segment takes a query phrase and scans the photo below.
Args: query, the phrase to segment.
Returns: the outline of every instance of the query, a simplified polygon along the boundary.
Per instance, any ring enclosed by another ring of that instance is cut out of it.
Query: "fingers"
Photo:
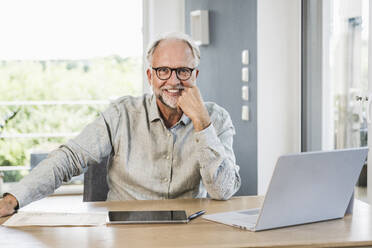
[[[196,103],[198,103],[202,102],[202,98],[199,90],[197,86],[193,85],[195,86],[187,87],[181,92],[180,100],[185,100],[192,101]]]
[[[181,93],[181,95],[178,99],[178,100],[177,104],[186,115],[193,120],[194,119],[198,118],[198,116],[203,109],[204,107],[203,101],[200,94],[198,87],[194,86],[190,87],[186,87]]]
[[[185,87],[183,91],[182,89],[181,96],[181,97],[185,97],[187,94],[187,96],[199,98],[200,96],[199,90],[196,86],[192,86],[190,87]]]
[[[0,217],[10,215],[14,213],[15,211],[16,206],[18,205],[18,201],[17,200],[13,195],[9,194],[7,194],[4,198],[0,199]]]
[[[196,81],[182,81],[182,86],[184,86],[186,88],[191,88],[196,86]]]
[[[192,89],[190,88],[185,88],[181,93],[181,95],[178,100],[178,104],[181,105],[187,102],[189,103],[187,104],[191,104],[194,101],[195,97]]]
[[[10,215],[14,213],[15,211],[13,205],[12,206],[11,202],[8,202],[3,199],[1,199],[0,202],[0,217],[2,217]]]

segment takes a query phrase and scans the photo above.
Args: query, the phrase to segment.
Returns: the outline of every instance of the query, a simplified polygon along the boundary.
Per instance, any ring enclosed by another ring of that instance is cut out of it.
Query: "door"
[[[322,2],[322,68],[322,149],[326,150],[359,147],[367,146],[372,147],[372,142],[368,142],[368,133],[372,126],[371,122],[372,116],[372,104],[371,70],[371,65],[367,62],[371,60],[371,46],[370,17],[371,8],[369,0],[328,0]],[[372,180],[372,161],[370,166],[365,165],[357,184],[356,196],[361,199],[367,201],[367,187],[371,187],[370,193],[372,191],[372,182],[368,183],[367,174],[371,175],[369,178]],[[372,200],[372,193],[369,199]]]

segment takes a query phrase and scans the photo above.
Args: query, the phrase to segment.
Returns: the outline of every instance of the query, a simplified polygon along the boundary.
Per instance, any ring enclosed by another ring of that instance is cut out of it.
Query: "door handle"
[[[370,110],[371,101],[368,100],[371,99],[372,99],[372,94],[369,94],[367,98],[366,96],[367,108],[366,106],[366,111],[367,123],[369,124],[371,123]]]

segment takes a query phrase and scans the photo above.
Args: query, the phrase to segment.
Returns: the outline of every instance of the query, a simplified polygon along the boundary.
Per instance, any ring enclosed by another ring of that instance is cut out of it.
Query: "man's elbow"
[[[216,200],[225,201],[230,199],[239,189],[241,185],[239,180],[232,188],[223,190],[220,189],[220,190],[215,191],[211,194],[210,195],[212,199]]]

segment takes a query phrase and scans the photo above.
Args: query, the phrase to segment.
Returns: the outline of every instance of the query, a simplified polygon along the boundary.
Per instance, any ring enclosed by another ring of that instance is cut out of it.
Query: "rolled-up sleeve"
[[[233,136],[235,133],[234,128],[229,117],[228,117],[218,134],[213,124],[201,131],[195,133],[195,145],[199,153],[200,171],[203,183],[206,188],[209,195],[214,199],[223,200],[227,200],[237,192],[240,187],[241,183],[239,172],[239,167],[235,163],[235,156],[233,150]]]

